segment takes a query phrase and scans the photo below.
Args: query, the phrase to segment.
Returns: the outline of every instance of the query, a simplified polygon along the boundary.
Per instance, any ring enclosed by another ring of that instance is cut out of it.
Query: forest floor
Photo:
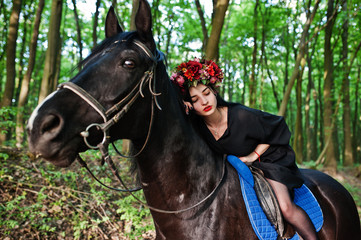
[[[149,210],[145,209],[130,196],[100,187],[79,164],[75,162],[69,169],[61,169],[41,160],[34,161],[22,153],[5,156],[0,150],[0,240],[25,239],[119,239],[146,239],[150,240],[156,238]],[[350,191],[358,206],[359,215],[361,219],[361,177],[356,175],[358,171],[353,168],[340,168],[336,174],[330,174]],[[91,168],[104,181],[110,184],[111,180],[101,173],[100,167],[95,165]],[[141,191],[138,196],[142,196]],[[125,180],[129,182],[130,178]]]

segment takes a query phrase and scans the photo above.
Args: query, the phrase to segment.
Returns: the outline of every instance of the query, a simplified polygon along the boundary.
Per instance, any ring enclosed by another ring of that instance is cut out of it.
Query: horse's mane
[[[176,85],[172,83],[169,77],[169,75],[167,71],[167,66],[166,59],[163,60],[165,61],[159,61],[157,66],[156,75],[157,79],[161,79],[162,84],[161,89],[162,87],[162,90],[158,89],[155,90],[158,91],[162,91],[162,95],[166,95],[173,99],[171,100],[175,102],[179,105],[179,108],[184,109],[183,96],[180,90]],[[131,158],[131,165],[130,172],[139,182],[139,179],[137,175],[137,170],[138,168],[137,163],[135,158]],[[133,148],[132,144],[130,144],[130,148],[129,151],[130,155],[134,155],[136,153],[136,149]],[[169,99],[165,99],[159,103],[161,104],[159,105],[163,106],[163,104],[169,104]],[[193,115],[189,116],[193,125],[195,124],[195,114],[191,114]],[[184,114],[185,116],[185,112],[184,110]]]

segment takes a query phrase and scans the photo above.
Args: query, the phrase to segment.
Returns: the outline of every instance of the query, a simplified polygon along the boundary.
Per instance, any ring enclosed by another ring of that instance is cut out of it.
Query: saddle
[[[263,172],[257,168],[249,167],[235,156],[230,155],[226,157],[228,161],[237,171],[239,176],[243,198],[246,206],[247,212],[254,230],[259,239],[270,240],[286,239],[299,240],[300,238],[291,226],[283,219],[278,202],[270,185],[263,175]],[[315,197],[305,184],[294,190],[294,203],[304,209],[309,216],[317,231],[321,230],[323,223],[323,213]]]
[[[268,219],[275,228],[276,231],[281,239],[287,239],[292,237],[295,233],[294,229],[284,221],[279,205],[278,201],[274,192],[271,186],[264,176],[263,172],[259,168],[250,167],[250,169],[254,179],[254,189],[260,205]]]

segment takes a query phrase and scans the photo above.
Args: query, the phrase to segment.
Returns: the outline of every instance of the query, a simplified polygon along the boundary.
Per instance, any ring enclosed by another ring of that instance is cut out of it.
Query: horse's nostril
[[[53,136],[57,135],[58,132],[60,132],[61,126],[61,118],[55,115],[51,114],[45,117],[41,125],[41,126],[40,130],[42,135],[47,134]]]

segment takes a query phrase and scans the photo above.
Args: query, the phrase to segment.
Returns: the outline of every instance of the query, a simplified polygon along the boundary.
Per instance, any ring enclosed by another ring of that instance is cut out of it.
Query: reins
[[[132,193],[141,189],[141,187],[137,187],[133,189],[129,189],[123,181],[119,174],[118,170],[109,154],[108,149],[110,141],[109,129],[123,117],[138,98],[140,96],[144,98],[143,89],[148,83],[149,91],[152,95],[151,114],[150,121],[146,138],[142,147],[136,154],[129,156],[125,156],[119,152],[113,143],[113,147],[120,156],[126,158],[133,158],[138,156],[141,154],[148,143],[153,125],[154,115],[154,105],[156,105],[159,110],[162,110],[158,102],[157,96],[162,93],[156,93],[155,88],[155,76],[157,63],[163,60],[163,55],[157,51],[158,55],[156,58],[153,54],[144,44],[136,40],[133,43],[141,49],[153,62],[152,66],[146,71],[141,79],[125,98],[124,98],[107,110],[93,97],[82,88],[74,83],[70,82],[63,83],[59,85],[58,89],[66,89],[70,90],[81,98],[91,106],[102,118],[104,122],[102,123],[92,123],[83,131],[80,134],[83,138],[86,145],[92,149],[99,149],[102,155],[102,165],[106,161],[113,174],[125,189],[120,189],[109,186],[100,181],[91,171],[84,160],[78,155],[76,159],[90,174],[93,178],[103,186],[116,191],[125,192],[129,192],[138,202],[152,210],[160,213],[175,214],[188,211],[200,205],[209,199],[216,191],[223,181],[225,174],[225,156],[223,159],[223,165],[222,176],[212,191],[201,201],[187,208],[179,210],[164,210],[153,207],[142,201]],[[89,130],[94,127],[103,132],[103,138],[101,142],[95,146],[90,144],[87,139],[89,136]],[[110,119],[108,118],[114,114]]]
[[[110,189],[123,192],[127,192],[135,198],[139,203],[152,210],[159,213],[172,214],[177,214],[185,212],[195,208],[199,206],[205,202],[210,199],[217,190],[221,184],[225,176],[226,165],[225,162],[226,156],[223,157],[222,167],[222,175],[214,188],[207,196],[197,203],[189,207],[183,209],[177,210],[166,210],[153,207],[144,202],[132,193],[142,188],[136,189],[138,188],[130,189],[128,188],[121,178],[113,161],[108,152],[108,149],[102,147],[98,149],[101,151],[102,156],[105,161],[109,166],[112,172],[125,189],[120,189],[111,187],[104,184],[100,181],[94,176],[84,160],[78,155],[77,159],[81,165],[87,169],[88,171],[94,178],[97,181],[102,185]]]

